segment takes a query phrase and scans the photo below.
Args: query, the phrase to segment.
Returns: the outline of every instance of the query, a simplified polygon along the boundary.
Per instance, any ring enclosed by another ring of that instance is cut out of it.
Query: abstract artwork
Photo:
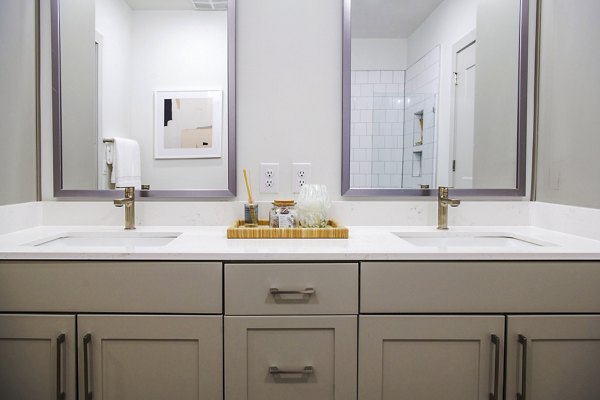
[[[222,90],[199,90],[197,91],[155,91],[155,135],[154,158],[159,159],[196,158],[221,158],[222,117]]]

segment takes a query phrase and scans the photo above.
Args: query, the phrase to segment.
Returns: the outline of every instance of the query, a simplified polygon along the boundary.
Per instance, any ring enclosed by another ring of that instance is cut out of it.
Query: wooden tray
[[[305,239],[316,238],[343,239],[347,239],[349,235],[347,227],[339,227],[335,221],[329,220],[326,228],[269,228],[269,220],[259,220],[259,225],[254,227],[247,227],[244,220],[238,220],[235,224],[227,229],[227,238],[232,239],[288,239],[301,238]]]

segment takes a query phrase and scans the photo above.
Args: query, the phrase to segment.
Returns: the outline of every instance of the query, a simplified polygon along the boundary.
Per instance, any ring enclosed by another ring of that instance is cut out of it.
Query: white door
[[[507,327],[507,400],[519,399],[534,400],[600,400],[600,315],[563,315],[561,316],[509,316]]]
[[[474,128],[475,92],[476,64],[476,42],[471,43],[456,53],[456,65],[457,65],[455,85],[455,102],[454,119],[455,125],[454,129],[455,135],[454,139],[453,184],[454,188],[473,188]]]

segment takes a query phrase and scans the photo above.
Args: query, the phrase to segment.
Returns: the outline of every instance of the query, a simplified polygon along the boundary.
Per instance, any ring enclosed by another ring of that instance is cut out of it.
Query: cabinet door
[[[110,400],[123,399],[132,400],[160,400],[167,399],[190,400],[216,400],[222,398],[222,316],[185,316],[79,315],[78,319],[79,399]]]
[[[355,316],[294,317],[225,317],[225,400],[349,400],[356,399],[356,348],[357,320]]]
[[[504,316],[359,316],[359,400],[429,400],[434,399],[457,400],[497,400],[502,398],[503,344]]]
[[[53,399],[75,400],[76,396],[75,383],[75,317],[66,315],[0,315],[0,399],[55,400]]]
[[[587,400],[598,400],[600,396],[600,316],[589,316],[573,315],[571,316],[509,316],[507,334],[507,400],[521,399],[525,400],[562,400],[566,399]]]

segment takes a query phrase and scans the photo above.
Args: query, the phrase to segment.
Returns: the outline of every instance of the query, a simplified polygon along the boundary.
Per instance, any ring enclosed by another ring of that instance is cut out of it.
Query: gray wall
[[[0,109],[2,113],[0,120],[0,205],[36,201],[36,122],[35,79],[35,0],[0,0],[0,85],[2,92],[0,99]]]
[[[520,0],[487,0],[479,3],[477,15],[477,53],[476,57],[477,69],[475,104],[475,129],[473,171],[473,188],[494,188],[511,189],[516,187],[517,141],[518,82],[519,42],[519,24]]]
[[[95,46],[95,0],[61,0],[60,16],[61,20],[61,86],[62,90],[63,176],[63,189],[97,189],[97,133],[95,71],[96,67]]]
[[[600,52],[597,45],[600,34],[600,0],[542,0],[540,98],[537,200],[547,202],[588,207],[600,208]]]

